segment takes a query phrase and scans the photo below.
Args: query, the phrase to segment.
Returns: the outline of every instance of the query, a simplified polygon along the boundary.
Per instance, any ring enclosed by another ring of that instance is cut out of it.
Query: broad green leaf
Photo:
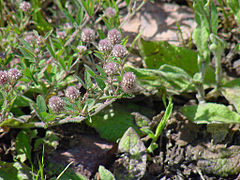
[[[120,166],[115,168],[114,173],[117,179],[141,179],[144,174],[145,174],[146,168],[146,163],[147,159],[146,154],[146,149],[143,143],[136,132],[132,127],[129,127],[122,137],[119,143],[118,149],[120,153],[125,153],[122,157],[122,162]],[[120,167],[123,166],[124,170]]]
[[[95,79],[97,83],[101,90],[105,90],[104,89],[106,86],[104,82],[101,78],[95,77]]]
[[[232,104],[233,104],[239,114],[240,112],[240,79],[236,79],[231,81],[230,81],[224,84],[222,88],[221,87],[221,91],[224,97]]]
[[[114,103],[111,108],[110,106],[104,109],[94,116],[92,116],[92,123],[88,122],[88,124],[96,129],[101,136],[103,138],[112,141],[116,142],[118,138],[121,138],[124,133],[129,127],[133,127],[139,134],[140,132],[133,122],[133,116],[130,114],[133,112],[142,112],[141,114],[149,115],[153,115],[153,111],[151,109],[145,108],[141,106],[135,105],[125,102],[124,105]]]
[[[183,47],[179,47],[172,45],[167,42],[163,41],[153,42],[155,41],[146,41],[142,39],[140,39],[140,52],[143,57],[146,64],[147,68],[154,69],[159,69],[160,65],[166,64],[179,67],[186,71],[191,76],[197,72],[198,72],[197,59],[197,53],[190,49],[185,48]]]
[[[25,130],[21,130],[18,134],[16,138],[16,148],[17,154],[16,158],[20,160],[22,163],[26,160],[28,159],[30,162],[31,164],[31,142],[32,138],[36,137],[37,133],[37,130],[33,130],[27,129]]]
[[[101,164],[98,169],[99,174],[100,176],[100,180],[115,180],[115,178],[113,174],[103,166]]]
[[[194,105],[182,107],[180,110],[188,119],[194,122],[199,124],[206,123],[240,123],[240,116],[238,113],[231,111],[227,106],[220,104],[210,103],[206,103],[204,104]]]
[[[164,88],[169,92],[173,94],[180,94],[180,93],[194,90],[194,86],[191,82],[192,77],[182,69],[175,66],[173,66],[165,64],[166,65],[162,65],[159,69],[145,69],[129,67],[125,70],[130,71],[134,73],[137,77],[140,86],[141,86],[146,90],[152,92],[158,90],[158,91]]]
[[[46,112],[47,109],[44,98],[40,95],[38,95],[37,98],[37,103],[36,101],[37,105],[37,106],[40,112]]]
[[[34,179],[32,169],[24,164],[22,164],[18,162],[11,163],[7,162],[0,161],[0,179],[3,180],[25,180]]]
[[[231,9],[237,22],[239,27],[240,27],[240,6],[238,0],[227,0],[227,3],[228,5]]]

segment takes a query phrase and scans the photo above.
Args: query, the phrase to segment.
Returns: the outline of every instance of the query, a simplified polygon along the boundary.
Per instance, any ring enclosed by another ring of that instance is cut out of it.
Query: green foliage
[[[209,103],[205,103],[203,104],[195,105],[182,107],[180,110],[188,119],[194,122],[199,124],[206,123],[239,123],[240,121],[240,115],[235,112],[231,111],[227,106],[221,104]]]
[[[32,130],[29,129],[25,130],[21,130],[18,134],[16,138],[16,146],[17,154],[16,158],[19,159],[22,163],[27,160],[32,164],[31,155],[31,142],[32,138],[36,137],[37,133],[37,130]]]
[[[194,87],[192,83],[191,84],[192,79],[190,75],[185,72],[185,71],[178,67],[165,64],[158,69],[145,69],[128,67],[126,69],[135,73],[139,81],[139,85],[144,88],[144,91],[154,92],[156,90],[161,92],[163,90],[161,89],[166,89],[167,92],[173,94],[179,94],[183,92],[186,92],[194,90]]]
[[[103,166],[101,164],[98,169],[99,174],[100,176],[100,180],[115,180],[115,178],[113,174]]]
[[[223,85],[221,90],[223,94],[224,97],[232,104],[233,104],[239,114],[240,112],[240,79],[238,78],[239,79],[235,79],[231,81],[229,81],[224,84]]]
[[[179,47],[169,44],[168,42],[162,41],[157,42],[147,41],[140,39],[140,45],[139,43],[140,48],[140,52],[146,64],[146,67],[150,69],[159,69],[160,66],[164,64],[173,65],[171,66],[176,66],[183,69],[184,70],[192,76],[194,73],[198,72],[197,59],[197,53],[190,49],[185,48],[183,47]]]
[[[239,27],[240,25],[240,13],[239,9],[240,11],[240,6],[238,1],[236,0],[228,0],[226,1],[228,5],[231,9],[238,24]]]
[[[117,104],[113,104],[112,107],[107,108],[103,110],[96,115],[91,117],[91,119],[92,123],[88,122],[88,124],[96,129],[103,138],[112,141],[116,142],[124,133],[129,127],[133,127],[139,134],[140,132],[133,122],[133,118],[131,114],[131,112],[135,111],[138,112],[142,112],[145,114],[149,114],[149,115],[153,113],[151,109],[141,107],[136,105],[128,104],[125,103],[124,105]]]
[[[173,105],[171,97],[169,100],[169,103],[163,116],[163,117],[158,125],[156,129],[156,130],[154,135],[152,132],[149,133],[149,137],[152,138],[152,141],[147,150],[149,152],[153,153],[153,151],[159,146],[156,143],[156,142],[161,134],[165,126],[167,121],[170,117],[173,109]]]
[[[121,157],[126,161],[121,163],[123,164],[116,168],[115,173],[114,173],[117,179],[134,179],[132,178],[140,179],[145,174],[146,168],[146,163],[147,159],[146,154],[146,149],[143,143],[136,132],[132,127],[129,127],[122,137],[119,143],[118,149],[120,153],[126,153]],[[125,169],[125,172],[121,170],[122,165]]]
[[[30,168],[24,164],[19,163],[21,162],[16,162],[12,163],[0,161],[0,167],[1,165],[0,172],[0,179],[17,180],[26,180],[33,179],[33,176],[31,168]]]

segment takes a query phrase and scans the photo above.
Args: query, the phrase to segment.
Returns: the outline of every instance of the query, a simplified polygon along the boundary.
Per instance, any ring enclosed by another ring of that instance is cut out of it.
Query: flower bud
[[[81,40],[84,42],[90,42],[94,40],[95,38],[95,34],[94,30],[93,30],[90,28],[84,28],[82,31],[81,36]]]
[[[58,31],[57,34],[57,38],[64,39],[66,36],[66,32],[62,31]]]
[[[18,80],[21,76],[22,75],[21,71],[16,68],[11,68],[13,69],[9,69],[8,72],[8,76],[9,80],[14,81]]]
[[[65,106],[65,103],[64,102],[60,97],[56,96],[52,96],[49,100],[49,107],[50,107],[52,111],[57,113],[63,111]]]
[[[121,43],[121,34],[118,30],[114,29],[113,29],[109,31],[107,37],[109,40],[113,45]]]
[[[86,46],[80,45],[78,46],[77,47],[77,48],[80,54],[81,54],[87,50]]]
[[[113,46],[111,42],[107,39],[102,39],[104,40],[100,40],[99,44],[98,47],[99,45],[99,50],[103,52],[108,52],[112,50]]]
[[[30,10],[31,8],[31,4],[28,2],[24,1],[22,2],[21,2],[19,7],[22,11],[26,12]]]
[[[114,8],[110,7],[109,7],[105,10],[104,14],[105,12],[105,15],[111,18],[115,17],[116,13],[116,10]]]
[[[126,93],[130,93],[134,92],[134,91],[136,87],[136,75],[135,77],[134,73],[130,72],[126,72],[123,76],[122,83],[121,81],[121,86],[122,90]]]
[[[126,56],[127,52],[126,47],[120,44],[116,44],[113,48],[112,52],[113,56],[117,57],[122,58],[125,56]]]
[[[103,68],[106,74],[110,75],[114,74],[117,70],[117,64],[114,62],[108,62],[110,63],[106,63]]]
[[[7,71],[0,71],[0,86],[2,86],[6,84],[7,82],[8,84],[8,75]]]
[[[79,90],[75,89],[77,88],[73,86],[69,86],[66,90],[65,92],[65,96],[71,100],[74,100],[78,98],[80,94]]]

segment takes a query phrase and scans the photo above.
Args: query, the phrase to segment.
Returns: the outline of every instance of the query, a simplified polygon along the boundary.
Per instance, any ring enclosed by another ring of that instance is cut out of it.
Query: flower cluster
[[[100,40],[99,45],[99,50],[104,52],[108,52],[112,50],[113,46],[111,42],[107,39],[102,39],[104,40]]]
[[[108,39],[113,45],[121,43],[121,34],[118,30],[114,29],[113,29],[109,31],[107,37]]]
[[[111,18],[115,17],[116,14],[116,10],[114,8],[110,7],[109,7],[105,10],[104,14],[109,17]]]
[[[126,72],[123,76],[122,83],[121,81],[121,86],[122,90],[126,93],[130,93],[134,92],[134,91],[136,87],[136,77],[134,73],[130,72]]]
[[[104,70],[107,75],[112,75],[116,72],[118,67],[116,63],[114,62],[108,62],[110,63],[106,63],[103,68]]]
[[[57,96],[52,96],[49,100],[49,106],[52,111],[56,113],[58,113],[64,110],[65,104],[65,103],[61,97]],[[75,99],[79,98],[80,94],[79,90],[74,86],[69,86],[65,91],[65,96],[71,100],[72,101],[77,100]]]
[[[24,1],[22,2],[21,2],[19,7],[22,11],[26,12],[30,10],[31,8],[31,4],[28,2]]]
[[[52,111],[58,113],[64,110],[65,104],[63,100],[58,96],[52,96],[49,100],[49,106]]]
[[[73,100],[77,99],[80,95],[80,93],[78,89],[77,90],[75,86],[70,86],[66,89],[65,94],[65,96],[71,100]]]
[[[112,52],[113,56],[117,57],[122,58],[125,56],[126,56],[127,52],[126,47],[120,44],[116,44],[113,48]]]
[[[83,42],[87,42],[88,43],[93,41],[94,39],[95,41],[95,31],[90,28],[84,28],[82,31],[81,35],[81,39]]]
[[[22,74],[21,71],[16,68],[11,68],[13,69],[9,69],[8,71],[0,71],[0,85],[2,86],[8,83],[11,83],[16,81],[20,78]]]

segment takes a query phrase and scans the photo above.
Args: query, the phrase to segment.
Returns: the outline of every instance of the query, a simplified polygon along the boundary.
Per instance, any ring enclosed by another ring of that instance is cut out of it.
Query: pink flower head
[[[122,90],[126,93],[130,93],[134,92],[134,91],[136,87],[136,77],[134,73],[130,72],[126,72],[123,76],[122,83],[121,81],[121,86]]]

